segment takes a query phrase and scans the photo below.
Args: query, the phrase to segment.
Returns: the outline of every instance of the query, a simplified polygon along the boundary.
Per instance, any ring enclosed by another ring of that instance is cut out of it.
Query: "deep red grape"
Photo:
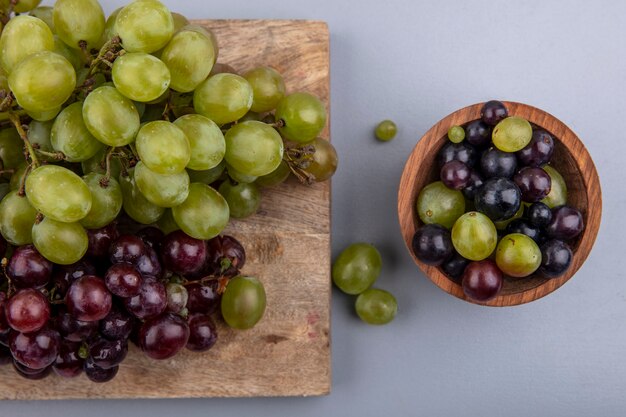
[[[119,235],[116,223],[112,223],[100,229],[91,230],[87,230],[88,238],[88,249],[86,255],[95,259],[106,259],[109,255],[109,249],[114,241],[118,239]]]
[[[119,370],[119,366],[115,366],[108,369],[104,369],[94,364],[94,362],[89,359],[84,362],[83,369],[87,377],[90,381],[98,383],[102,383],[107,382],[113,379],[117,374]]]
[[[470,200],[473,201],[475,197],[477,191],[482,186],[484,182],[482,177],[476,170],[472,170],[470,174],[469,180],[466,186],[462,191],[465,197]]]
[[[465,295],[477,301],[483,302],[492,299],[498,295],[503,285],[503,277],[502,273],[497,266],[494,261],[487,259],[476,262],[470,262],[465,269],[462,281],[462,287]]]
[[[88,339],[96,333],[98,329],[98,321],[79,321],[66,311],[61,310],[55,318],[55,328],[65,340],[76,342],[80,342]]]
[[[485,179],[500,177],[509,178],[513,177],[517,170],[517,159],[515,155],[516,154],[504,152],[494,147],[492,147],[482,153],[480,161],[480,169]]]
[[[514,177],[514,181],[521,191],[523,201],[531,203],[538,202],[547,196],[551,189],[551,178],[548,173],[541,168],[537,167],[523,167]]]
[[[37,370],[30,369],[27,367],[21,364],[15,360],[13,360],[13,366],[16,372],[21,376],[27,379],[32,380],[40,380],[45,378],[50,375],[51,371],[52,371],[52,367],[47,367],[43,369]]]
[[[435,224],[429,224],[421,227],[416,231],[412,241],[412,248],[417,258],[421,261],[429,265],[440,265],[454,254],[454,250],[449,231],[442,226]]]
[[[542,260],[540,268],[540,272],[544,275],[551,278],[558,277],[565,273],[571,264],[573,254],[569,246],[565,242],[558,240],[550,240],[541,245]]]
[[[109,250],[111,263],[135,263],[141,256],[145,254],[145,244],[139,237],[131,235],[122,235],[111,245]]]
[[[85,321],[97,321],[105,317],[111,309],[112,303],[112,297],[103,280],[95,276],[83,276],[72,283],[66,295],[65,301],[69,313],[78,320]]]
[[[165,236],[163,232],[159,229],[155,227],[146,227],[142,229],[137,233],[138,237],[143,240],[146,245],[152,248],[156,251],[160,251],[161,244]]]
[[[158,278],[160,278],[162,274],[162,268],[158,256],[156,252],[152,247],[146,246],[145,250],[145,254],[139,257],[135,264],[136,267],[142,275],[147,276],[152,276]]]
[[[561,206],[553,209],[552,212],[552,218],[546,229],[547,235],[552,238],[562,240],[566,240],[574,238],[582,232],[584,228],[584,222],[582,214],[575,208],[568,206]]]
[[[471,168],[475,166],[478,156],[476,149],[471,145],[465,142],[466,141],[456,144],[448,141],[440,150],[438,154],[438,162],[440,167],[451,161],[456,160],[464,163]]]
[[[491,127],[486,124],[481,120],[475,120],[477,121],[470,122],[465,129],[466,131],[466,140],[472,145],[478,148],[483,148],[488,146],[491,142]]]
[[[59,299],[64,297],[71,284],[77,279],[86,275],[96,275],[96,268],[92,263],[84,259],[74,264],[66,266],[56,266],[52,278],[52,282],[55,288],[55,297]]]
[[[484,104],[481,110],[481,118],[484,123],[491,126],[494,126],[507,117],[508,117],[508,110],[505,105],[501,102],[496,100],[491,100]]]
[[[48,283],[51,277],[53,269],[53,264],[42,256],[33,245],[27,245],[16,248],[8,264],[6,272],[14,285],[19,288],[42,288]]]
[[[62,341],[59,347],[57,356],[52,366],[52,367],[56,374],[63,377],[68,378],[76,377],[82,372],[84,360],[79,356],[78,352],[82,344],[68,341]]]
[[[162,242],[161,253],[165,268],[173,272],[184,276],[195,273],[201,270],[206,261],[207,255],[207,245],[205,241],[193,238],[179,230],[171,233],[166,236]]]
[[[181,317],[175,314],[170,313],[166,313],[150,319],[145,322],[140,329],[139,338],[140,347],[145,354],[150,357],[158,360],[167,359],[173,356],[181,350],[187,344],[190,333],[189,327],[186,321]]]
[[[231,277],[238,275],[245,264],[246,258],[245,250],[242,244],[235,238],[229,235],[218,236],[208,241],[207,245],[208,253],[205,269],[209,275],[213,275]]]
[[[551,135],[543,129],[533,130],[532,139],[528,145],[516,153],[521,164],[525,166],[533,166],[538,167],[548,163],[553,155],[554,149],[554,141]]]
[[[50,318],[50,306],[48,301],[42,293],[34,289],[22,289],[15,294],[5,303],[5,313],[7,322],[12,328],[18,332],[34,332],[43,328]]]
[[[152,279],[144,279],[138,295],[133,297],[124,299],[124,304],[128,312],[140,319],[145,319],[159,315],[167,308],[167,295],[165,287],[162,283]]]
[[[501,221],[509,219],[517,213],[521,205],[521,192],[514,182],[505,178],[494,178],[486,181],[482,187],[478,190],[475,196],[474,202],[476,209],[484,214],[494,221]]]
[[[471,176],[470,168],[462,162],[454,160],[447,163],[440,169],[440,177],[442,182],[449,188],[457,190],[460,190],[466,187],[469,183]]]
[[[100,333],[105,339],[112,340],[126,339],[129,337],[132,330],[135,319],[126,312],[119,308],[113,307],[107,316],[99,322],[99,327]]]
[[[128,352],[128,345],[126,339],[120,339],[112,341],[105,339],[100,339],[89,345],[89,356],[94,365],[104,369],[109,369],[118,365],[124,360]]]
[[[26,333],[13,332],[9,337],[9,347],[15,360],[27,367],[34,370],[42,369],[52,364],[57,357],[59,345],[61,340],[58,332],[49,328],[45,328],[35,332]]]
[[[138,295],[143,281],[143,279],[140,273],[133,265],[126,263],[119,263],[111,266],[108,270],[105,275],[104,281],[108,290],[115,295],[124,298],[132,297]]]
[[[215,312],[220,305],[221,298],[217,291],[217,281],[211,282],[213,283],[203,285],[199,283],[192,283],[187,285],[186,287],[188,294],[187,308],[190,314],[194,313],[211,314]]]
[[[552,218],[552,211],[546,204],[539,202],[531,204],[527,211],[527,217],[530,224],[539,228],[543,228],[547,226],[550,222]]]
[[[209,315],[195,314],[190,316],[188,320],[189,330],[189,339],[186,345],[187,349],[194,351],[200,352],[208,350],[215,345],[218,337],[216,325]]]

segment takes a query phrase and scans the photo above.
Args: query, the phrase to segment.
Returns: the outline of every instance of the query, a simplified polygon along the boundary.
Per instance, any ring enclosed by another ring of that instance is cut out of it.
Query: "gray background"
[[[319,0],[303,2],[274,0],[184,1],[166,0],[167,5],[191,18],[302,18],[327,20],[331,33],[333,141],[341,156],[341,166],[333,182],[333,254],[355,240],[372,242],[382,250],[385,265],[378,286],[394,292],[401,306],[396,320],[386,327],[367,327],[352,313],[352,300],[334,291],[332,320],[333,388],[331,396],[318,398],[143,401],[2,402],[0,416],[172,416],[319,415],[532,416],[623,416],[626,411],[626,297],[623,214],[626,209],[623,160],[626,149],[623,124],[626,116],[626,24],[626,1],[501,1]],[[411,261],[399,233],[396,210],[397,185],[405,159],[420,136],[440,118],[461,107],[493,98],[527,102],[554,114],[581,136],[595,161],[603,184],[604,206],[603,224],[594,251],[578,274],[558,292],[529,305],[503,309],[477,307],[448,296],[428,281]],[[371,135],[374,124],[385,118],[395,119],[401,134],[392,143],[378,144]],[[124,0],[101,1],[109,13]]]

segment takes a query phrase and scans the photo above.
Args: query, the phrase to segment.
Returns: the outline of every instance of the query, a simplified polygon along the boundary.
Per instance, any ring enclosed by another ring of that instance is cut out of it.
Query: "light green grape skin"
[[[234,184],[229,181],[224,181],[220,186],[218,190],[221,195],[225,198],[229,206],[230,214],[231,217],[240,219],[248,217],[256,213],[261,203],[261,195],[260,191],[256,185],[243,183]]]
[[[270,111],[275,109],[280,101],[284,98],[286,90],[285,84],[282,75],[272,68],[268,67],[258,67],[244,74],[244,78],[250,83],[253,91],[253,102],[251,108],[252,111],[261,113]]]
[[[184,27],[190,24],[189,20],[183,15],[179,13],[175,12],[172,12],[172,17],[174,21],[174,31],[177,32]]]
[[[316,182],[321,182],[329,180],[336,172],[339,162],[337,153],[333,145],[328,141],[321,138],[317,138],[311,143],[315,149],[310,165],[304,170],[313,175]]]
[[[190,92],[197,88],[209,75],[217,56],[217,47],[214,43],[209,32],[199,26],[192,25],[186,26],[176,33],[161,53],[160,58],[166,64],[170,71],[171,75],[171,88],[176,91],[181,92]]]
[[[105,18],[103,10],[97,0],[57,0],[54,6],[53,18],[56,31],[59,37],[70,47],[76,49],[80,49],[80,42],[83,41],[87,42],[87,48],[97,47],[102,37],[105,26]]]
[[[326,124],[327,119],[325,106],[316,96],[306,93],[294,93],[281,100],[276,110],[276,120],[282,121],[283,125],[280,129],[281,134],[287,139],[300,143],[306,143],[310,142],[320,135]]]
[[[118,91],[128,98],[135,101],[142,102],[149,102],[158,98],[166,92],[170,84],[170,72],[167,66],[159,59],[151,55],[144,53],[127,53],[116,59],[113,65],[112,73],[112,77],[114,84]]]
[[[25,187],[26,194],[31,205],[46,216],[58,221],[70,223],[79,221],[87,215],[91,209],[92,203],[91,192],[83,180],[69,169],[54,165],[44,165],[33,170],[26,178]]]
[[[54,152],[54,150],[51,141],[51,133],[53,122],[49,121],[45,122],[34,120],[30,122],[27,135],[31,145],[36,146],[41,150],[47,152]],[[53,159],[41,155],[39,155],[39,160],[50,161]]]
[[[273,171],[269,174],[260,177],[254,182],[258,185],[264,187],[274,187],[286,181],[290,177],[291,171],[286,161],[282,161],[278,167]]]
[[[29,11],[29,15],[40,19],[46,23],[53,33],[55,33],[55,30],[53,18],[53,7],[49,6],[39,6]]]
[[[390,141],[396,137],[397,131],[397,126],[393,121],[389,120],[384,120],[376,126],[375,133],[376,138],[381,141],[386,142]]]
[[[532,127],[528,121],[520,117],[515,116],[511,116],[499,122],[495,127],[492,134],[492,139],[495,147],[504,152],[516,152],[524,148],[532,140]]]
[[[66,45],[59,37],[55,35],[54,38],[54,52],[59,54],[66,58],[72,65],[76,71],[84,70],[87,74],[89,72],[89,68],[84,68],[85,63],[84,59],[76,49],[73,49]],[[77,73],[77,83],[79,83],[78,77]],[[82,84],[83,80],[78,85]]]
[[[88,95],[83,104],[83,117],[86,127],[96,139],[109,146],[119,147],[127,145],[133,141],[139,130],[140,124],[140,119],[137,110],[131,101],[120,93],[113,87],[109,86],[101,86]]]
[[[173,124],[182,130],[189,141],[190,147],[190,159],[187,165],[187,168],[199,171],[208,170],[217,166],[222,162],[225,154],[226,148],[224,136],[220,128],[211,120],[203,116],[195,114],[191,114],[180,117]]]
[[[175,231],[180,230],[180,228],[175,221],[172,213],[171,209],[167,209],[161,218],[158,220],[157,225],[162,232],[167,235],[168,234]]]
[[[106,174],[106,162],[105,160],[107,152],[107,148],[103,148],[103,149],[99,151],[91,158],[81,163],[81,166],[83,174],[96,173],[102,174]],[[118,178],[122,170],[122,166],[121,162],[119,158],[115,156],[111,158],[111,177]]]
[[[69,162],[80,162],[85,161],[91,158],[99,152],[103,150],[105,146],[92,135],[85,125],[82,114],[83,102],[75,102],[61,111],[54,122],[51,133],[51,142],[54,149],[64,154]]]
[[[135,179],[137,186],[146,199],[152,203],[160,207],[169,208],[179,205],[185,201],[189,193],[189,188],[190,182],[188,174],[185,170],[179,173],[167,175],[156,173],[150,170],[143,162],[139,162],[135,168]]]
[[[485,259],[491,255],[496,248],[497,242],[497,231],[495,226],[491,220],[483,214],[478,212],[468,212],[459,218],[453,226],[451,235],[453,245],[458,253],[465,258],[474,261],[479,261]]]
[[[245,183],[247,184],[255,182],[258,178],[257,176],[244,174],[234,169],[233,167],[226,164],[226,170],[228,174],[229,177],[234,181],[240,183]]]
[[[74,69],[69,61],[59,54],[48,51],[42,51],[29,56],[23,60],[14,68],[9,77],[9,85],[16,98],[17,102],[26,110],[32,112],[42,112],[51,111],[60,107],[70,96],[74,90],[76,81],[76,75]]]
[[[13,17],[4,28],[0,37],[0,65],[9,75],[17,65],[27,57],[37,52],[54,50],[54,40],[52,32],[48,26],[41,20],[35,17],[24,15]]]
[[[335,285],[342,291],[348,294],[354,295],[359,294],[372,286],[380,274],[382,266],[382,257],[376,248],[372,245],[365,243],[354,243],[341,252],[333,264],[332,269],[332,279]]]
[[[183,130],[174,124],[166,121],[156,121],[147,123],[141,127],[136,138],[136,148],[140,158],[146,166],[156,173],[170,175],[176,174],[184,171],[191,158],[191,149],[189,141]]]
[[[92,195],[92,206],[87,216],[80,221],[81,225],[88,229],[96,229],[104,227],[113,221],[121,211],[123,202],[123,198],[120,186],[118,182],[115,178],[109,178],[106,188],[101,185],[105,175],[97,173],[89,173],[82,178],[87,185]]]
[[[144,0],[133,2],[124,7],[117,16],[115,26],[117,33],[121,38],[124,49],[129,52],[138,52],[151,53],[157,51],[165,46],[170,40],[174,32],[174,20],[171,13],[166,6],[156,0]]]
[[[384,290],[371,288],[366,290],[358,296],[355,304],[355,308],[358,316],[366,323],[374,325],[382,325],[387,324],[395,318],[398,309],[396,298],[390,293]]]
[[[555,169],[551,165],[546,165],[542,167],[549,175],[551,179],[551,184],[552,184],[550,192],[541,202],[547,205],[548,207],[553,208],[567,203],[568,189],[565,181],[562,175]]]
[[[417,212],[421,221],[426,224],[438,224],[448,229],[452,227],[459,217],[465,213],[466,205],[465,199],[462,192],[448,188],[441,181],[437,181],[430,184],[423,188],[418,195],[417,204]]]
[[[266,293],[263,285],[258,279],[251,277],[238,276],[230,280],[222,297],[221,304],[221,312],[224,319],[231,328],[242,330],[253,328],[260,321],[264,314],[266,307]]]
[[[116,32],[115,26],[116,20],[119,13],[122,9],[122,6],[113,11],[109,16],[106,21],[102,37],[104,42],[110,41],[113,37],[117,35],[117,30]]]
[[[68,223],[56,221],[47,217],[44,220],[32,227],[33,244],[42,256],[55,264],[68,265],[78,262],[85,254],[88,248],[88,236],[84,228],[78,223]]]
[[[230,217],[228,204],[224,198],[215,190],[207,185],[193,182],[190,186],[189,194],[186,200],[179,206],[172,208],[172,214],[177,225],[187,234],[197,239],[207,240],[213,238],[221,233],[228,223]]]
[[[156,222],[163,216],[165,209],[157,206],[148,201],[139,190],[134,179],[134,168],[127,171],[129,175],[120,175],[119,182],[123,197],[123,207],[125,212],[134,220],[142,224],[151,224]]]
[[[447,133],[448,139],[453,143],[458,143],[462,142],[465,138],[465,130],[460,126],[454,126],[450,127]]]
[[[234,74],[222,73],[210,77],[199,85],[194,93],[194,108],[197,113],[209,118],[219,125],[236,121],[242,117],[250,110],[253,100],[253,92],[249,83],[242,77]]]
[[[37,121],[44,122],[52,121],[61,111],[61,107],[58,107],[51,110],[43,111],[27,111],[28,116]]]
[[[13,245],[18,246],[24,245],[32,243],[32,236],[31,231],[38,213],[25,196],[19,196],[17,190],[12,190],[0,202],[0,232],[7,241]]]
[[[14,11],[17,13],[23,13],[28,12],[32,10],[38,6],[41,2],[43,0],[19,0],[15,6],[14,7]]]
[[[496,254],[496,263],[499,269],[505,274],[509,276],[519,278],[528,276],[535,272],[539,267],[542,261],[542,257],[540,249],[533,239],[523,234],[517,233],[513,233],[503,237],[497,247]]]
[[[215,167],[209,170],[197,171],[191,169],[187,169],[188,174],[191,182],[195,182],[202,183],[209,185],[213,183],[221,178],[226,168],[226,163],[223,161]]]
[[[15,128],[6,128],[1,130],[0,131],[0,160],[4,169],[14,169],[24,162],[23,149],[24,144]]]
[[[225,134],[226,145],[225,161],[236,170],[245,175],[257,176],[257,177],[269,174],[279,166],[283,157],[284,147],[282,139],[276,130],[270,126],[264,123],[255,121],[248,121],[236,124]]]
[[[20,188],[22,180],[26,172],[29,167],[28,163],[22,162],[16,169],[11,177],[9,185],[11,190],[17,190]]]

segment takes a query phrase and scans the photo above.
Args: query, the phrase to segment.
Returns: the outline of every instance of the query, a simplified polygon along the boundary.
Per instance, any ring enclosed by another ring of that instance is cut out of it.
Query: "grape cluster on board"
[[[412,243],[414,253],[423,263],[439,266],[452,279],[459,279],[466,297],[482,302],[491,300],[501,292],[505,276],[516,279],[526,277],[538,272],[549,278],[561,276],[569,268],[573,255],[567,241],[576,238],[584,228],[583,216],[579,210],[567,204],[567,187],[564,177],[550,164],[554,151],[554,139],[550,133],[517,116],[509,116],[507,107],[499,101],[489,101],[483,105],[480,119],[463,126],[451,126],[448,132],[448,141],[438,152],[439,180],[426,186],[420,191],[416,204],[418,217],[423,224],[415,233]]]
[[[114,377],[128,350],[128,340],[136,344],[149,358],[168,359],[185,347],[196,352],[211,349],[217,339],[215,312],[233,329],[251,329],[264,315],[266,299],[264,286],[257,278],[241,275],[246,250],[236,238],[221,234],[232,218],[245,218],[257,212],[261,199],[260,187],[274,187],[293,175],[306,184],[329,180],[339,163],[334,147],[320,136],[327,123],[326,108],[317,96],[304,92],[288,93],[281,73],[264,65],[241,74],[225,63],[218,63],[218,41],[212,32],[169,10],[158,0],[135,1],[105,17],[98,0],[58,0],[53,7],[39,6],[40,0],[0,0],[0,260],[0,356],[3,363],[12,363],[18,373],[30,379],[44,378],[52,371],[69,378],[84,372],[91,381],[104,382]]]

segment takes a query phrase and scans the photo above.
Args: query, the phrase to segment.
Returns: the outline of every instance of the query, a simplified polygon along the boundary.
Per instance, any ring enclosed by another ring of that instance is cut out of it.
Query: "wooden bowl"
[[[504,102],[511,116],[519,116],[551,133],[555,140],[555,150],[551,163],[563,176],[568,188],[568,204],[580,210],[584,218],[585,230],[573,241],[568,241],[574,254],[571,266],[565,274],[557,278],[550,279],[537,274],[524,278],[505,278],[502,290],[497,297],[485,303],[481,303],[466,297],[458,280],[454,280],[445,275],[439,268],[427,265],[417,259],[412,250],[412,239],[417,228],[421,226],[416,207],[416,199],[421,189],[439,178],[436,156],[439,150],[447,140],[447,130],[454,125],[463,125],[480,118],[480,113],[483,103],[476,104],[457,111],[444,118],[429,130],[416,145],[406,163],[400,182],[398,197],[398,212],[401,229],[406,245],[415,262],[432,282],[448,293],[469,302],[490,306],[512,306],[530,302],[540,298],[556,290],[571,278],[583,264],[591,250],[597,235],[601,220],[602,202],[600,182],[595,166],[588,152],[576,134],[563,123],[546,112],[528,105],[511,102]]]

